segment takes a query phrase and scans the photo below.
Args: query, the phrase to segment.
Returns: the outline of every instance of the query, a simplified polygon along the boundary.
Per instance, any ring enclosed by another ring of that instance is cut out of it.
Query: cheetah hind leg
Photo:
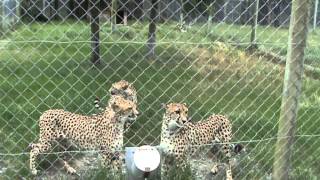
[[[37,175],[36,162],[36,160],[39,154],[43,153],[47,151],[51,148],[51,144],[49,143],[35,143],[37,144],[32,144],[30,145],[31,149],[30,154],[30,160],[29,164],[31,172],[33,175]]]
[[[227,159],[226,170],[226,179],[229,180],[233,180],[231,168],[231,158],[230,147],[228,145],[224,145],[223,147],[224,149],[225,155]]]

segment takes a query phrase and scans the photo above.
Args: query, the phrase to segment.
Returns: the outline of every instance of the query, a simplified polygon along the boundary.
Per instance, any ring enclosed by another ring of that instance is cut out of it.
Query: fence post
[[[275,147],[275,151],[273,169],[273,179],[289,179],[290,159],[292,146],[293,144],[295,127],[297,115],[298,105],[299,96],[301,91],[301,87],[303,72],[304,55],[304,51],[306,44],[307,33],[309,16],[309,9],[311,0],[292,0],[292,8],[289,33],[288,49],[285,72],[283,92],[282,97],[282,102],[278,130],[278,138]]]
[[[250,46],[250,49],[256,49],[257,47],[256,37],[257,29],[258,20],[259,4],[259,0],[253,0],[254,5],[253,6],[253,11],[252,22],[251,31],[250,44],[251,42]]]
[[[91,43],[92,51],[91,60],[94,65],[100,64],[100,39],[99,32],[100,34],[99,19],[99,9],[98,5],[100,1],[92,0],[89,1],[90,5],[90,16],[91,34]]]
[[[313,19],[313,29],[315,30],[317,26],[317,20],[318,10],[318,6],[319,0],[315,0],[314,14]]]
[[[158,9],[158,0],[152,0],[151,3],[152,3],[151,6],[150,18],[149,29],[148,37],[147,48],[148,48],[147,57],[152,58],[156,57],[155,56],[155,52],[156,36],[156,21]]]

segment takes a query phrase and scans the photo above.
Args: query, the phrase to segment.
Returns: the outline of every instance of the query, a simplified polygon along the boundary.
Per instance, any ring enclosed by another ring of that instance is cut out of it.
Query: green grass
[[[108,98],[107,90],[113,82],[123,79],[133,82],[138,91],[139,107],[142,114],[125,135],[126,146],[135,146],[147,144],[159,145],[161,121],[163,112],[159,104],[173,101],[186,102],[190,107],[190,114],[195,122],[214,113],[228,114],[233,123],[234,141],[242,141],[272,138],[276,136],[281,101],[282,83],[284,70],[282,66],[273,64],[267,59],[230,45],[225,42],[248,42],[250,28],[224,24],[213,25],[210,33],[200,25],[194,25],[185,34],[176,29],[176,23],[159,24],[157,34],[159,42],[156,49],[157,57],[152,60],[145,58],[146,50],[144,43],[147,39],[148,27],[146,23],[134,23],[129,26],[119,26],[114,33],[108,24],[102,25],[101,40],[102,64],[94,67],[90,62],[89,25],[84,22],[67,21],[42,24],[36,23],[21,26],[9,36],[4,37],[0,45],[0,140],[0,153],[16,153],[27,152],[27,145],[37,139],[39,130],[37,122],[41,113],[50,108],[62,108],[75,113],[90,114],[94,112],[93,100],[96,96],[101,97],[104,105]],[[274,140],[245,143],[248,153],[241,162],[241,168],[235,169],[235,176],[244,179],[266,178],[272,169]],[[319,134],[319,123],[320,81],[305,76],[297,126],[297,134]],[[296,139],[293,160],[292,176],[300,179],[304,179],[303,173],[320,178],[320,170],[315,160],[320,154],[318,141],[311,137],[301,137]],[[258,42],[269,42],[261,47],[285,55],[287,36],[287,30],[268,27],[258,27]],[[13,178],[30,177],[28,166],[28,155],[24,154],[15,156],[0,156],[2,161],[10,168],[0,176]],[[318,65],[319,47],[309,46],[306,51],[307,63]],[[314,44],[320,42],[318,30],[309,35],[309,43]]]

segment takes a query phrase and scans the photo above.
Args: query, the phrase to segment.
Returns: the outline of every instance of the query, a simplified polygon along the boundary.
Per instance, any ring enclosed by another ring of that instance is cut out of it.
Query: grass
[[[284,67],[270,62],[265,57],[256,55],[230,45],[226,42],[248,42],[250,28],[224,24],[213,25],[210,33],[200,25],[194,25],[185,33],[181,33],[176,27],[176,23],[159,24],[157,34],[159,42],[156,49],[157,57],[151,60],[144,57],[147,51],[144,44],[147,39],[148,27],[146,23],[133,23],[129,26],[119,26],[114,33],[107,23],[102,26],[101,39],[102,64],[94,67],[90,62],[89,25],[84,22],[68,22],[36,23],[21,25],[18,29],[2,39],[0,50],[0,140],[0,154],[27,152],[27,145],[37,139],[39,130],[37,122],[41,113],[50,108],[62,108],[75,113],[90,114],[94,112],[93,100],[96,96],[101,97],[104,105],[108,98],[107,91],[111,83],[123,79],[133,82],[138,91],[139,107],[142,114],[134,125],[125,135],[126,146],[137,146],[147,144],[158,145],[160,140],[159,136],[163,111],[159,104],[173,101],[186,102],[190,107],[190,114],[195,122],[213,113],[227,114],[233,122],[234,141],[242,141],[272,138],[276,137],[280,107]],[[240,179],[267,178],[272,169],[274,140],[245,143],[248,153],[235,170],[235,176]],[[297,126],[297,134],[319,134],[318,122],[320,101],[319,81],[305,76]],[[295,144],[291,176],[298,180],[306,177],[320,177],[320,170],[315,160],[320,154],[318,148],[320,144],[314,137],[300,137],[295,140]],[[260,47],[285,55],[288,30],[269,27],[258,27],[258,42],[268,42]],[[8,168],[0,177],[9,178],[30,177],[27,154],[11,156],[1,156],[1,160]],[[318,66],[319,47],[309,46],[306,51],[307,63]],[[318,30],[310,33],[309,44],[317,44],[320,40]],[[98,174],[104,176],[103,172]]]

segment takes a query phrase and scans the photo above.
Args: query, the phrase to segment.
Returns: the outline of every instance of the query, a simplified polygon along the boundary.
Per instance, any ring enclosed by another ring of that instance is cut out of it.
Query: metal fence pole
[[[254,7],[252,19],[252,25],[251,36],[250,43],[251,41],[250,48],[252,49],[256,49],[257,47],[256,37],[257,29],[258,20],[259,4],[259,0],[254,0],[254,4],[253,9]]]
[[[116,20],[117,18],[118,4],[117,0],[112,0],[111,5],[111,28],[113,33],[116,28],[116,24],[117,24]]]
[[[282,100],[278,131],[278,137],[277,142],[275,148],[275,152],[273,170],[273,179],[289,179],[290,160],[291,152],[292,147],[294,138],[294,133],[297,116],[298,104],[299,97],[301,90],[303,71],[304,55],[304,51],[306,44],[309,15],[309,9],[311,2],[310,0],[292,0],[292,11],[290,23],[289,38],[288,45],[288,49],[284,82],[284,86]]]
[[[16,3],[16,23],[20,21],[21,15],[21,0],[17,0]]]
[[[213,15],[213,2],[211,2],[208,8],[208,15],[209,13],[208,18],[208,24],[207,22],[208,26],[208,30],[209,34],[211,31],[210,30],[212,25]]]
[[[184,4],[183,0],[180,0],[180,7],[181,5],[180,10],[180,16],[179,19],[180,17],[179,21],[180,25],[182,25],[184,21]]]
[[[318,7],[319,0],[315,0],[314,14],[313,19],[313,29],[316,29],[317,25],[317,21]]]

